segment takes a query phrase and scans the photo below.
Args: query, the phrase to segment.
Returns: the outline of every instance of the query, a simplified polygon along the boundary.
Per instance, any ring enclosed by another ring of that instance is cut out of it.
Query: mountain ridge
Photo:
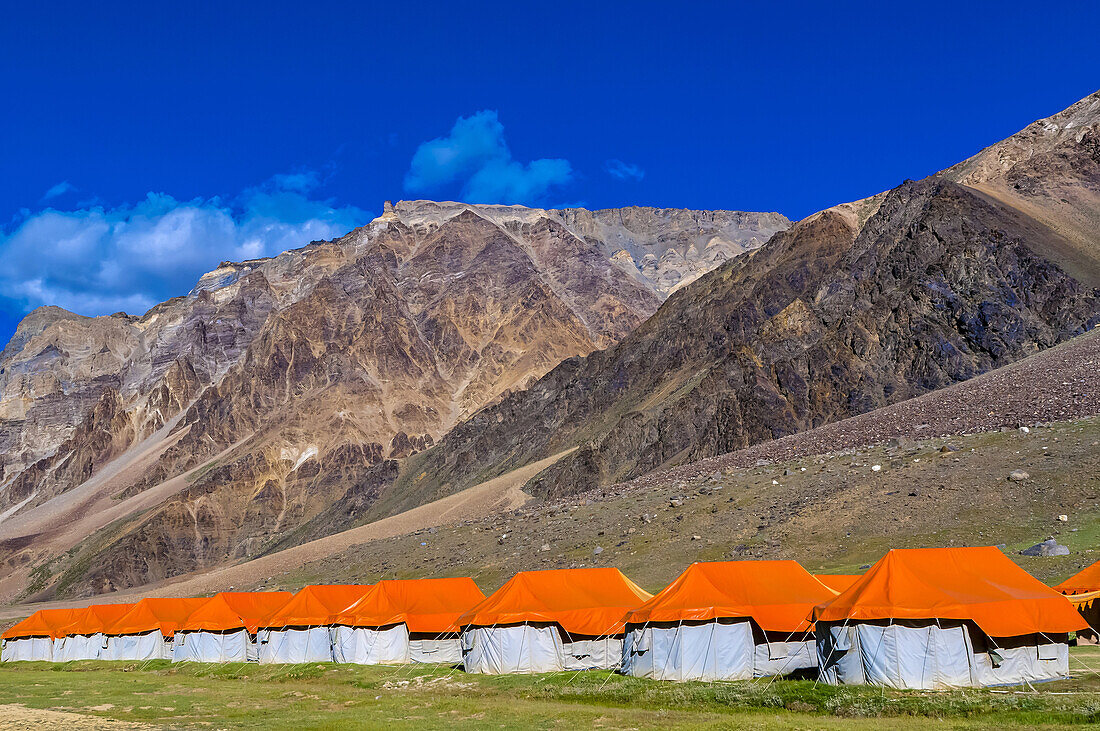
[[[165,561],[169,570],[249,554],[350,491],[368,497],[394,478],[396,462],[429,446],[456,422],[546,372],[563,358],[607,346],[654,312],[662,299],[655,284],[611,261],[609,243],[575,234],[553,215],[512,207],[506,227],[472,206],[454,204],[439,220],[402,222],[390,205],[379,218],[335,241],[315,243],[265,259],[225,263],[201,277],[187,296],[170,299],[141,316],[81,317],[50,309],[29,316],[0,363],[0,437],[7,449],[0,491],[0,514],[34,509],[79,484],[173,420],[172,443],[118,498],[131,497],[223,454],[223,460],[113,541],[154,541],[133,552],[153,565]],[[24,535],[8,535],[0,518],[0,574],[43,560]],[[631,212],[634,227],[656,241],[677,214]],[[44,410],[33,380],[45,377],[64,410]],[[784,225],[787,219],[765,216],[764,225]],[[740,214],[719,212],[718,219],[739,220]],[[66,398],[76,392],[86,393],[85,402]],[[650,214],[648,228],[636,224]]]

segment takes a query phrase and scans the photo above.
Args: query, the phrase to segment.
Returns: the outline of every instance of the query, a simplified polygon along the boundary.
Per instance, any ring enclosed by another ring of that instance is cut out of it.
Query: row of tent
[[[797,674],[836,684],[871,684],[900,688],[947,688],[1036,682],[1068,676],[1068,634],[1090,630],[1082,615],[1100,595],[1100,563],[1053,589],[1026,573],[996,548],[894,549],[861,576],[812,575],[794,561],[695,562],[658,595],[650,595],[613,567],[520,572],[487,598],[470,579],[383,580],[373,585],[308,586],[298,592],[222,593],[207,599],[144,599],[132,605],[97,605],[81,609],[41,610],[3,633],[2,659],[66,661],[80,659],[287,663],[328,661],[371,664],[422,663],[461,664],[467,672],[506,674],[615,668],[628,675],[667,680],[735,680]]]

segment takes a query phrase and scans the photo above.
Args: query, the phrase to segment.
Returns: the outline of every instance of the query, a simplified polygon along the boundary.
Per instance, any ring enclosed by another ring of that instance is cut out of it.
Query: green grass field
[[[835,688],[807,681],[760,681],[729,683],[670,683],[640,680],[599,671],[532,676],[479,676],[434,666],[379,667],[323,664],[289,666],[172,664],[165,661],[145,663],[17,663],[0,666],[0,728],[65,728],[64,719],[56,725],[17,722],[24,709],[51,709],[84,715],[90,720],[117,719],[164,728],[324,729],[465,727],[516,729],[593,728],[856,728],[978,728],[1084,726],[1100,721],[1100,676],[1090,670],[1100,667],[1100,647],[1074,648],[1070,659],[1074,678],[1029,688],[935,692],[906,692],[857,687]]]

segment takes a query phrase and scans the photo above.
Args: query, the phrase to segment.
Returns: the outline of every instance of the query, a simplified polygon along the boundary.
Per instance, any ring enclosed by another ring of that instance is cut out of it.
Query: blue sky
[[[318,0],[307,3],[35,3],[8,4],[0,29],[0,342],[29,308],[51,302],[85,314],[136,313],[169,296],[186,293],[197,276],[223,260],[263,255],[341,233],[378,215],[383,200],[420,197],[599,207],[642,205],[780,211],[795,218],[935,172],[1100,87],[1100,3],[891,3],[343,3]]]

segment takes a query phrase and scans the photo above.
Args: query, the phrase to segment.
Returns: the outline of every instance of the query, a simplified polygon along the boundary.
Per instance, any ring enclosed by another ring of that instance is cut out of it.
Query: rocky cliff
[[[419,201],[387,206],[381,218],[333,242],[317,242],[268,260],[223,265],[201,279],[189,295],[166,302],[143,316],[80,317],[52,307],[30,314],[0,358],[0,441],[5,445],[0,510],[8,516],[48,505],[151,436],[171,442],[149,468],[114,494],[124,499],[205,464],[178,493],[98,547],[112,555],[86,585],[98,589],[143,581],[253,553],[341,498],[363,506],[396,475],[396,463],[425,448],[479,409],[539,378],[561,361],[615,343],[655,311],[669,288],[623,262],[622,251],[674,262],[660,270],[666,284],[676,266],[685,269],[680,279],[762,241],[788,222],[779,215],[655,210],[557,212]],[[0,541],[9,541],[5,563],[12,569],[43,559],[23,528],[8,532],[0,519]],[[593,226],[576,223],[580,216],[619,222],[612,242]],[[714,242],[705,259],[687,232],[697,220],[696,236]]]

